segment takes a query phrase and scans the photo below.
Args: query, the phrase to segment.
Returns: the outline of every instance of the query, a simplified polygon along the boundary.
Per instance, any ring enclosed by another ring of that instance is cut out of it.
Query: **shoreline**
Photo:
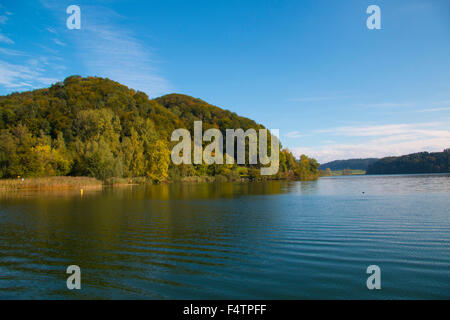
[[[79,177],[55,176],[53,177],[31,178],[27,178],[22,181],[21,178],[17,179],[0,179],[0,193],[18,192],[25,191],[71,191],[78,190],[82,192],[94,190],[101,190],[105,188],[121,187],[143,185],[156,185],[144,178],[114,178],[104,181],[99,180],[91,177]],[[247,177],[242,177],[238,179],[233,179],[229,180],[222,176],[189,176],[178,179],[161,182],[161,184],[170,184],[174,183],[191,184],[212,183],[235,182],[239,183],[260,182],[274,180],[296,180],[287,178],[261,179],[251,179]]]
[[[22,191],[47,191],[70,190],[82,189],[85,190],[97,190],[103,188],[103,182],[94,178],[86,177],[73,177],[58,176],[54,177],[32,178],[27,178],[22,181],[21,179],[0,179],[0,193]]]

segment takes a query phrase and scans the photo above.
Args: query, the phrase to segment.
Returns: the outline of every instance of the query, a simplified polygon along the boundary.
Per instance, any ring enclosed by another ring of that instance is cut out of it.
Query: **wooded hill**
[[[450,173],[450,149],[447,149],[442,152],[432,152],[434,153],[423,152],[406,155],[398,157],[388,157],[380,159],[367,168],[367,174],[406,174],[429,173]]]
[[[199,99],[179,94],[171,94],[155,99],[149,99],[145,93],[136,91],[109,79],[89,77],[72,76],[48,88],[0,96],[0,178],[56,176],[92,176],[103,180],[113,177],[146,177],[151,181],[175,180],[181,177],[198,176],[220,176],[229,180],[238,179],[242,177],[259,178],[259,165],[173,165],[170,160],[170,150],[174,143],[169,140],[174,129],[183,128],[190,130],[192,135],[194,120],[203,120],[203,131],[213,127],[220,129],[224,135],[226,129],[265,128],[251,119],[239,116],[235,113],[209,104]],[[280,155],[280,170],[276,178],[290,177],[304,180],[317,179],[319,163],[303,155],[298,163],[289,150],[281,150]]]

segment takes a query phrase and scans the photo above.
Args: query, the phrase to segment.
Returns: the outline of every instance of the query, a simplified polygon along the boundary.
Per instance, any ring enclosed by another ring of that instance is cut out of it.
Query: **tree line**
[[[229,180],[238,179],[243,176],[255,179],[263,179],[259,174],[260,165],[173,165],[170,160],[170,151],[173,144],[169,139],[173,129],[185,128],[193,132],[193,124],[195,120],[201,120],[205,131],[209,128],[217,128],[223,132],[228,128],[261,129],[265,127],[249,119],[239,116],[235,113],[209,104],[199,99],[179,94],[172,94],[150,100],[145,93],[136,91],[109,79],[90,77],[72,76],[48,88],[0,96],[0,178],[58,176],[89,176],[104,180],[113,177],[145,177],[150,181],[158,182],[192,176],[219,176]],[[317,179],[319,164],[313,159],[303,155],[298,161],[288,149],[280,150],[280,171],[274,178],[291,178],[305,180]]]
[[[432,152],[434,153],[423,152],[406,155],[398,157],[388,157],[380,159],[367,167],[367,174],[406,174],[429,173],[450,173],[450,149],[446,149],[442,152]]]

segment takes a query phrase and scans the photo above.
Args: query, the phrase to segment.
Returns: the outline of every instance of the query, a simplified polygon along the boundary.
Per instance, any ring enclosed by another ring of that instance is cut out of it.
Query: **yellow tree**
[[[170,151],[167,144],[164,140],[159,139],[148,147],[147,161],[146,168],[146,174],[148,178],[154,181],[159,182],[165,180],[168,176],[168,171],[170,160]]]

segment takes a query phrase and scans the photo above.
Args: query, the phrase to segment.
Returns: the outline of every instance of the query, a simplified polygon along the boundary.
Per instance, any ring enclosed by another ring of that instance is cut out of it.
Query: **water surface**
[[[35,193],[0,194],[0,298],[43,299],[77,298],[130,299],[403,299],[450,299],[450,175],[403,175],[399,176],[358,176],[322,178],[314,182],[286,182],[164,185],[132,187],[89,192]],[[66,287],[66,267],[73,264],[80,265],[82,272],[82,291],[69,291]],[[366,286],[366,268],[373,263],[381,268],[381,290],[368,290]]]

